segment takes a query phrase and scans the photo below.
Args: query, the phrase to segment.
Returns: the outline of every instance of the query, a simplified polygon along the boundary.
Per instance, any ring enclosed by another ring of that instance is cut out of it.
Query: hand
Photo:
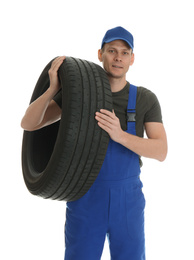
[[[119,118],[115,116],[114,110],[111,112],[107,110],[103,109],[101,109],[100,112],[96,112],[96,114],[95,118],[98,122],[98,125],[109,134],[110,138],[114,141],[119,143],[119,141],[122,135],[123,131],[121,128],[120,123],[120,122]]]
[[[52,62],[51,67],[48,72],[50,80],[50,88],[55,91],[57,92],[61,87],[59,82],[58,75],[58,70],[61,65],[65,59],[67,57],[63,56],[59,56],[61,57],[58,57]]]

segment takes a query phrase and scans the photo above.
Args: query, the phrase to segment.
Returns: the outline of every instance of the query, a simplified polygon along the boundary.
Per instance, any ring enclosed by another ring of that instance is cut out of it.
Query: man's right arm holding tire
[[[58,78],[58,70],[65,58],[65,56],[61,56],[61,57],[56,58],[52,63],[51,67],[49,71],[50,85],[49,87],[40,97],[30,104],[21,122],[21,127],[25,130],[29,131],[33,131],[53,123],[57,121],[61,118],[61,110],[60,108],[53,99],[53,98],[59,90],[61,87]]]

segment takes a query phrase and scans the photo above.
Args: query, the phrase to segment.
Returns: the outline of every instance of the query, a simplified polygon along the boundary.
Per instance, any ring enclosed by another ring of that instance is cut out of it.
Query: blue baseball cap
[[[101,48],[102,50],[103,45],[106,43],[113,42],[111,41],[118,40],[122,40],[126,42],[130,47],[133,51],[134,46],[134,42],[133,35],[128,31],[122,27],[118,26],[120,27],[116,27],[107,31],[102,41]]]

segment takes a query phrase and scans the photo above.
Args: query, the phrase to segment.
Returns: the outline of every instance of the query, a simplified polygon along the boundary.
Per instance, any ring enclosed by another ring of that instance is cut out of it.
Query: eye
[[[126,52],[123,52],[124,55],[128,55],[130,53]]]
[[[110,53],[114,53],[114,50],[110,49],[109,51]]]

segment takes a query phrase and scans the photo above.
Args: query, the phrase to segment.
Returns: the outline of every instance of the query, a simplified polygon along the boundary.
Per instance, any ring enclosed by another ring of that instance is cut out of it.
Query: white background
[[[64,251],[64,239],[63,234],[65,219],[65,202],[45,200],[34,196],[29,193],[23,181],[21,165],[21,147],[23,131],[20,127],[20,121],[27,107],[33,90],[37,80],[44,67],[50,60],[59,55],[73,56],[99,63],[97,57],[97,51],[100,47],[102,38],[107,30],[116,26],[123,26],[134,34],[135,42],[135,63],[130,69],[127,78],[131,83],[148,88],[156,94],[161,104],[164,124],[168,135],[169,151],[166,161],[162,163],[153,160],[145,159],[142,171],[142,180],[144,184],[144,191],[147,202],[145,215],[146,221],[146,248],[148,260],[194,259],[193,242],[194,223],[193,160],[193,89],[194,85],[193,74],[194,47],[193,26],[193,1],[167,0],[160,1],[154,0],[87,1],[43,0],[26,1],[22,0],[14,1],[2,1],[0,8],[1,44],[0,52],[1,94],[0,108],[1,118],[1,175],[0,198],[1,202],[0,227],[0,236],[1,242],[0,259],[57,260],[63,259]],[[106,241],[102,260],[110,259],[108,245]]]

